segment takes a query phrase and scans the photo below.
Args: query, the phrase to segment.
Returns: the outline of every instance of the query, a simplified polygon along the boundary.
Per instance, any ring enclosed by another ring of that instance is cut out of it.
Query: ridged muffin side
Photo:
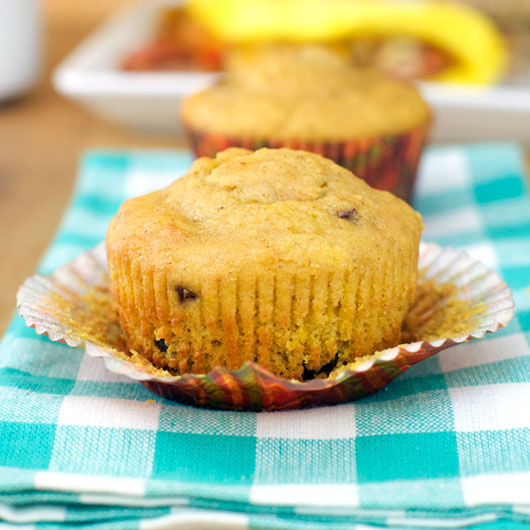
[[[213,159],[198,159],[187,175],[164,190],[125,202],[112,222],[107,235],[107,249],[113,289],[128,347],[175,373],[204,373],[220,365],[234,370],[250,359],[281,376],[300,379],[333,365],[399,343],[401,323],[414,296],[418,247],[421,224],[420,216],[393,195],[373,190],[342,168],[319,156],[299,151],[263,149],[254,153],[241,149],[229,149]]]

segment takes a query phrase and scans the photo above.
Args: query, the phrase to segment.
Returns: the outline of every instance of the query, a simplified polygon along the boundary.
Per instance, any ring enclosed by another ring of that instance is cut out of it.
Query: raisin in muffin
[[[112,288],[128,347],[174,374],[207,372],[216,366],[237,369],[246,361],[253,361],[282,377],[300,379],[400,342],[401,323],[415,295],[418,249],[422,225],[420,215],[391,193],[375,190],[343,168],[316,154],[286,149],[263,149],[253,152],[232,147],[213,158],[197,159],[184,177],[162,190],[126,201],[109,225],[106,241]]]
[[[390,190],[405,200],[410,200],[419,157],[429,128],[430,110],[414,86],[410,83],[370,69],[353,67],[346,57],[337,52],[321,47],[290,47],[272,46],[237,54],[230,60],[227,76],[216,85],[184,100],[181,109],[182,123],[196,156],[212,156],[228,147],[236,146],[254,149],[261,147],[286,147],[315,152],[331,159],[350,170],[376,188]]]

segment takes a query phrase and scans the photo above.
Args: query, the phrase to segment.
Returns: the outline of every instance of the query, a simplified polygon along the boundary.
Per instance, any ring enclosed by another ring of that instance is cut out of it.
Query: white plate
[[[119,66],[124,57],[149,39],[153,34],[157,16],[162,7],[179,4],[179,0],[145,0],[114,16],[70,54],[53,74],[54,87],[62,94],[75,100],[111,120],[146,130],[180,133],[178,110],[182,98],[211,84],[220,75],[211,73],[167,72],[125,72],[120,70]],[[515,140],[530,144],[530,79],[528,85],[514,86],[499,86],[492,88],[476,88],[427,83],[420,83],[421,91],[435,110],[434,140],[443,141],[472,140]]]

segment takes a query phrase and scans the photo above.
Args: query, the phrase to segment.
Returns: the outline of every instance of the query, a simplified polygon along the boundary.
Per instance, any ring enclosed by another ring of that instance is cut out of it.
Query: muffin
[[[331,159],[350,170],[374,187],[391,191],[405,200],[410,200],[419,157],[427,134],[430,117],[429,108],[411,84],[370,69],[352,67],[346,56],[330,49],[316,47],[267,47],[236,55],[229,63],[227,77],[213,87],[184,100],[181,109],[182,122],[196,156],[212,156],[228,147],[237,146],[253,149],[261,147],[287,147],[315,152]]]
[[[401,324],[415,294],[419,239],[422,226],[420,215],[391,193],[375,190],[332,161],[312,153],[287,149],[261,149],[255,152],[233,147],[211,158],[196,159],[186,175],[160,191],[126,201],[109,225],[106,242],[111,284],[128,347],[173,374],[205,373],[218,366],[235,369],[252,360],[279,376],[295,379],[311,378],[351,360],[400,343]]]

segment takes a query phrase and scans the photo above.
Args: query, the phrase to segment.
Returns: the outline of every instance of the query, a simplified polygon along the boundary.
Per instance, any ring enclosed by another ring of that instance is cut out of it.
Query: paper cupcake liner
[[[206,374],[190,374],[175,376],[156,368],[138,354],[126,352],[108,288],[109,281],[104,244],[85,253],[48,276],[34,275],[20,287],[17,297],[19,310],[27,325],[54,341],[61,341],[71,346],[84,347],[89,356],[103,358],[107,369],[138,381],[150,390],[165,398],[193,405],[230,410],[282,410],[336,404],[360,399],[381,389],[409,367],[448,347],[481,337],[506,325],[513,317],[513,301],[510,289],[497,275],[464,253],[448,248],[443,249],[434,244],[422,243],[420,247],[418,294],[404,324],[404,338],[411,337],[411,342],[378,352],[337,369],[326,378],[301,382],[279,378],[253,362],[248,362],[238,370],[232,371],[219,367]]]
[[[266,141],[257,141],[251,138],[239,138],[200,131],[184,125],[184,131],[194,152],[197,157],[205,156],[213,157],[219,152],[231,147],[242,147],[253,150],[264,147],[277,148],[285,147],[313,152],[330,159],[353,172],[357,177],[361,178],[374,188],[390,191],[407,202],[411,202],[419,159],[428,134],[430,122],[420,125],[406,133],[367,139],[354,139],[342,142],[319,142],[288,140]]]

